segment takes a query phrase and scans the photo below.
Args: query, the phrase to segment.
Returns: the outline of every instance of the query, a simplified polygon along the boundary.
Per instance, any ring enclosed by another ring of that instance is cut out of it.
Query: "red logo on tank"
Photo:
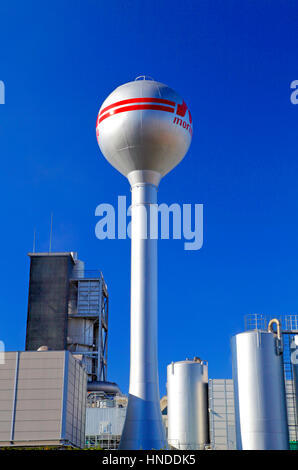
[[[187,106],[184,100],[183,99],[183,103],[177,105],[177,109],[176,114],[177,116],[173,119],[173,123],[177,125],[179,125],[188,131],[189,131],[190,135],[192,135],[192,125],[191,127],[192,121],[192,117],[190,111]],[[185,120],[181,120],[182,117],[183,119],[188,111],[189,122],[188,124]],[[180,116],[181,117],[176,117],[178,116]]]

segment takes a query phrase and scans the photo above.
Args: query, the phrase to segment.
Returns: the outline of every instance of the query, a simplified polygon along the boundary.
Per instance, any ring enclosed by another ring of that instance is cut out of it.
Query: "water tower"
[[[140,77],[134,81],[120,86],[111,93],[101,106],[96,123],[96,134],[101,151],[110,164],[127,177],[131,186],[132,199],[131,214],[131,333],[129,398],[126,419],[119,448],[133,450],[142,449],[146,450],[163,448],[167,445],[161,416],[159,398],[157,347],[157,240],[151,233],[150,207],[157,204],[157,191],[160,180],[182,160],[190,146],[192,135],[192,119],[186,103],[175,91],[163,84],[144,77]]]

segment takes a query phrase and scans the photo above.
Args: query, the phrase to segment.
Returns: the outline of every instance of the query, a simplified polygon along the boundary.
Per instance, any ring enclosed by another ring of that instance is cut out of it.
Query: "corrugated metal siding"
[[[68,439],[70,444],[77,446],[84,446],[85,438],[85,422],[86,388],[87,376],[85,371],[68,351],[54,351],[32,352],[27,351],[22,353],[11,352],[5,353],[5,363],[0,365],[0,445],[10,445],[11,439],[16,446],[20,442],[34,443],[34,445],[50,445],[52,441],[62,441]],[[69,426],[67,435],[62,435],[67,423],[63,423],[68,419]],[[18,357],[18,373],[15,371]],[[66,362],[70,366],[65,369]],[[68,416],[66,410],[70,410]]]
[[[126,413],[126,408],[120,408],[115,407],[111,408],[86,408],[86,435],[90,435],[94,436],[98,435],[105,434],[121,435],[125,419]]]
[[[14,441],[31,440],[37,440],[49,435],[53,440],[59,432],[59,428],[61,412],[61,398],[60,398],[63,382],[63,376],[62,371],[64,360],[64,356],[58,353],[53,353],[53,362],[46,360],[44,365],[42,358],[35,357],[35,353],[30,353],[26,355],[20,354],[19,370],[17,388],[17,396]],[[50,400],[51,409],[41,405],[40,400],[35,400],[28,396],[27,392],[33,389],[39,391],[39,396],[43,397],[43,390],[54,390],[57,394],[57,400]]]
[[[66,439],[67,439],[78,447],[83,447],[85,443],[85,420],[87,379],[86,373],[77,361],[70,355],[68,371],[68,388],[67,393],[66,416]]]
[[[295,393],[293,385],[292,380],[286,380],[285,383],[286,388],[287,408],[288,419],[289,433],[289,440],[292,441],[297,441],[297,425],[296,418]]]
[[[16,360],[17,352],[6,352],[4,358],[5,362],[0,364],[0,441],[10,441],[12,420],[13,407],[14,399],[14,388],[15,378]]]
[[[78,281],[78,294],[77,315],[90,316],[98,317],[101,307],[101,279],[95,280],[87,279],[83,279]]]
[[[211,448],[218,450],[236,449],[235,413],[234,406],[234,398],[233,379],[209,379],[209,411],[210,433]]]

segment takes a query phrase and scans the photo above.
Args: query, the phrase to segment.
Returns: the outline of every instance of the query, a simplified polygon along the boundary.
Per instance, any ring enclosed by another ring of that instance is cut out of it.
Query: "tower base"
[[[159,450],[168,449],[167,444],[164,427],[162,421],[161,413],[159,403],[147,401],[141,399],[133,395],[129,395],[126,419],[121,439],[119,446],[119,450]]]

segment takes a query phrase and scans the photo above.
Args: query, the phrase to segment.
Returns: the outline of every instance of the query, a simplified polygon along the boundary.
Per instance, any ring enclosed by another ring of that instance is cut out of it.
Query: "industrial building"
[[[85,433],[86,403],[90,403],[91,396],[104,393],[121,394],[117,384],[107,381],[108,296],[107,287],[101,271],[86,271],[83,262],[79,260],[75,252],[49,253],[29,253],[30,267],[27,322],[25,352],[4,352],[0,367],[0,447],[12,446],[16,447],[57,446],[80,448],[85,446],[86,438]]]
[[[101,271],[85,271],[84,263],[77,258],[77,253],[71,252],[61,252],[59,253],[29,253],[30,261],[30,271],[26,339],[25,351],[35,351],[41,346],[45,345],[52,350],[68,350],[75,354],[82,356],[82,361],[87,371],[89,381],[107,381],[107,349],[108,327],[108,290]]]
[[[102,391],[100,392],[93,392],[89,393],[87,398],[86,419],[86,447],[99,447],[103,449],[117,449],[119,445],[126,415],[128,398],[120,393],[116,394],[107,393]]]
[[[0,367],[0,447],[51,447],[70,446],[76,448],[83,448],[85,441],[85,409],[87,382],[87,375],[82,364],[67,351],[42,351],[5,352],[5,360]]]

